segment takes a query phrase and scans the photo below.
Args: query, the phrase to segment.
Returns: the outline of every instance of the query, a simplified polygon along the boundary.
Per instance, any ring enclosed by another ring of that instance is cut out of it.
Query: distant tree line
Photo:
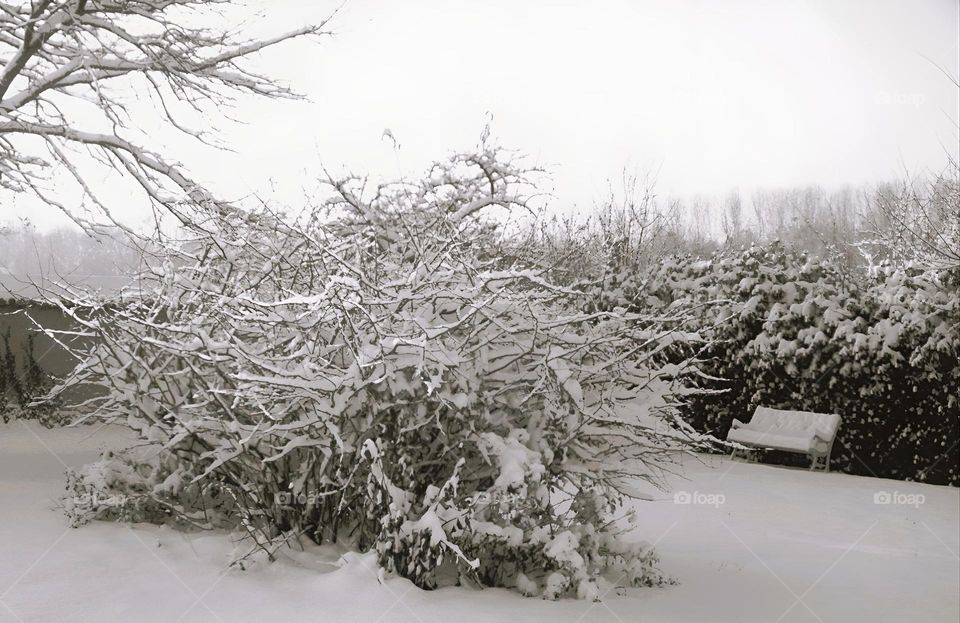
[[[613,256],[636,268],[677,252],[705,258],[721,249],[737,249],[778,240],[788,248],[831,260],[846,270],[888,260],[923,260],[939,269],[960,263],[960,174],[953,159],[947,168],[940,172],[869,186],[843,188],[829,191],[817,186],[757,190],[746,199],[736,190],[723,197],[664,198],[656,195],[654,186],[643,178],[626,172],[585,218],[543,218],[516,239],[522,248],[531,244],[561,263],[563,257],[594,258]],[[0,226],[0,297],[11,282],[46,279],[83,284],[135,274],[142,252],[131,245],[123,232],[102,231],[94,236],[76,229],[39,230],[26,224]]]
[[[829,190],[816,186],[758,190],[745,199],[737,190],[721,198],[696,197],[677,199],[656,196],[653,187],[636,176],[625,174],[586,219],[548,217],[517,238],[516,254],[536,249],[546,261],[567,267],[571,281],[596,274],[604,262],[607,274],[613,269],[642,270],[668,256],[680,254],[704,259],[721,250],[737,250],[777,241],[788,249],[830,261],[845,273],[878,265],[887,260],[903,263],[910,262],[937,269],[960,266],[960,169],[952,158],[945,170],[875,185]]]
[[[129,275],[135,270],[140,256],[130,248],[122,235],[111,236],[106,232],[95,237],[76,229],[61,228],[49,231],[42,231],[28,224],[0,226],[0,276],[5,276],[10,280],[35,280],[42,277],[63,281],[82,281],[91,276],[113,277]],[[0,297],[5,293],[0,289]]]

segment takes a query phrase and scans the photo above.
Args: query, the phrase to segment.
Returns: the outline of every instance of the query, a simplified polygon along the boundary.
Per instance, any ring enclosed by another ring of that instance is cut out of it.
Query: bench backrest
[[[836,414],[827,414],[799,411],[783,410],[760,406],[755,410],[749,427],[787,435],[804,432],[814,427],[832,436],[835,435],[840,423],[840,416]]]

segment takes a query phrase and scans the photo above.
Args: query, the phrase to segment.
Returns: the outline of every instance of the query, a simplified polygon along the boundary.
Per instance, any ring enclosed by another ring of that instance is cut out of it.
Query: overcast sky
[[[958,0],[854,0],[803,2],[723,1],[567,1],[349,0],[334,24],[337,36],[318,43],[296,42],[261,59],[311,99],[303,102],[258,102],[237,111],[250,125],[230,128],[228,137],[238,154],[212,154],[177,144],[178,156],[218,189],[238,196],[254,191],[292,204],[322,163],[386,176],[413,172],[453,149],[475,145],[489,114],[493,135],[504,145],[522,150],[554,173],[557,210],[589,206],[623,170],[656,173],[660,195],[722,194],[736,187],[747,196],[755,187],[860,184],[943,165],[945,149],[957,152],[958,91],[937,67],[958,74]],[[321,17],[334,3],[269,0],[265,28]],[[43,224],[56,221],[33,206],[14,208]],[[382,134],[388,127],[402,147],[397,153]]]

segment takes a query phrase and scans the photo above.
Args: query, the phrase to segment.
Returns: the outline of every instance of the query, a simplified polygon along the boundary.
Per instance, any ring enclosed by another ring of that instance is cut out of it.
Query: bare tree
[[[743,244],[749,236],[749,232],[744,229],[742,203],[739,191],[734,189],[727,197],[723,205],[723,210],[721,214],[721,226],[726,245],[736,245]]]
[[[880,245],[884,252],[898,259],[916,260],[926,265],[939,268],[960,268],[960,166],[955,158],[950,157],[948,166],[938,174],[918,179],[906,179],[898,184],[880,186],[872,198],[868,226],[873,239],[869,241]]]
[[[866,242],[866,246],[879,246],[882,252],[894,258],[916,261],[929,267],[955,270],[960,268],[960,161],[955,151],[947,150],[947,164],[939,171],[913,178],[908,175],[898,184],[880,186],[870,199],[870,209],[867,218],[867,230],[874,238]],[[943,68],[936,66],[950,81],[955,89],[960,93],[960,79]],[[960,134],[960,120],[952,119],[955,128]],[[871,254],[872,250],[864,248],[865,254]]]
[[[261,39],[236,35],[227,25],[238,0],[17,0],[0,4],[0,190],[29,193],[60,209],[89,231],[94,223],[79,216],[55,191],[52,172],[77,183],[85,202],[113,222],[107,201],[97,195],[92,166],[106,166],[133,180],[145,193],[154,211],[166,210],[185,224],[196,223],[197,209],[222,209],[227,205],[205,189],[169,154],[159,153],[143,143],[143,105],[135,102],[130,94],[150,97],[155,104],[145,125],[157,125],[211,145],[215,136],[189,126],[186,117],[219,112],[242,94],[281,99],[297,95],[272,77],[251,70],[248,58],[266,48],[299,37],[324,35],[327,20]]]

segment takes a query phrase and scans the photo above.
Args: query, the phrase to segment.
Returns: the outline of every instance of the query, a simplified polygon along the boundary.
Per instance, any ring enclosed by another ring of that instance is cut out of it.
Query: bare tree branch
[[[132,136],[156,119],[144,119],[139,108],[131,104],[131,96],[145,91],[159,104],[160,122],[178,132],[214,146],[208,131],[190,127],[182,114],[220,112],[239,97],[295,98],[300,96],[272,77],[250,70],[248,60],[263,50],[297,38],[326,35],[326,20],[263,38],[245,38],[230,32],[224,24],[232,15],[236,0],[33,0],[0,4],[0,190],[34,195],[42,201],[66,210],[47,185],[53,173],[65,169],[76,182],[86,200],[102,212],[108,207],[93,194],[91,160],[110,167],[139,183],[154,210],[168,211],[184,222],[191,211],[226,206],[188,175],[171,155],[138,143]]]

